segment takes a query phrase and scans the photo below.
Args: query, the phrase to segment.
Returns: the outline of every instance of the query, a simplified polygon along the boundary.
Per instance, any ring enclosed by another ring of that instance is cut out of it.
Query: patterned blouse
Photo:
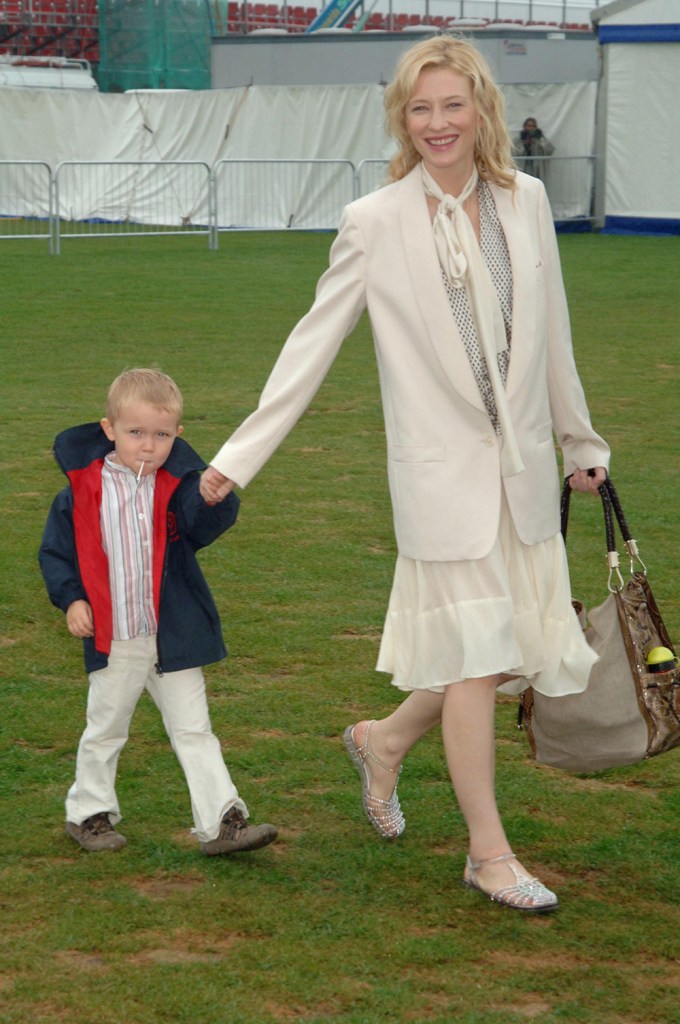
[[[492,282],[498,296],[505,326],[508,351],[497,354],[502,383],[506,386],[509,363],[512,321],[512,271],[506,239],[497,213],[491,189],[486,182],[480,182],[478,188],[480,219],[480,249],[490,274]],[[481,351],[474,322],[471,313],[467,289],[453,287],[442,270],[443,278],[450,304],[486,409],[497,435],[501,434],[495,401],[485,359]]]

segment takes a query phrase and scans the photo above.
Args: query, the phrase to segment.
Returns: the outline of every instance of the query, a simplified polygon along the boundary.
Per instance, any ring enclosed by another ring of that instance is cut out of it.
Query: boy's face
[[[101,419],[101,426],[109,440],[114,442],[117,461],[138,475],[141,467],[143,477],[150,474],[162,466],[168,457],[175,439],[183,430],[182,426],[177,424],[176,415],[163,409],[142,401],[137,401],[124,406],[114,423],[107,418]]]

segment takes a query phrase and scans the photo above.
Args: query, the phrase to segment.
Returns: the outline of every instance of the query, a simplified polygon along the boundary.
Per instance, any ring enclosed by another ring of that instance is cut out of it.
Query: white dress
[[[453,562],[418,561],[398,555],[376,670],[392,674],[392,684],[404,691],[425,689],[439,692],[456,681],[502,673],[520,677],[500,686],[501,692],[518,694],[529,685],[545,695],[557,696],[584,690],[596,656],[586,641],[572,606],[565,547],[560,534],[535,545],[524,545],[517,536],[508,507],[502,500],[498,536],[490,553],[480,560]],[[496,289],[510,342],[512,315],[512,271],[506,242],[489,186],[479,183],[480,247]],[[484,358],[481,354],[465,289],[454,289],[444,277],[450,304],[494,430],[500,434],[493,396]],[[499,354],[499,367],[504,384],[507,378],[508,353]]]

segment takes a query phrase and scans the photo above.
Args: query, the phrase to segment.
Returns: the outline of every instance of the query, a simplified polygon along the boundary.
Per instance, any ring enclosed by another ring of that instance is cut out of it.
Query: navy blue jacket
[[[199,480],[205,464],[184,440],[177,437],[164,466],[157,470],[154,497],[153,552],[154,601],[158,623],[157,642],[159,672],[179,670],[215,662],[226,655],[217,608],[196,559],[196,552],[214,541],[235,522],[240,501],[233,492],[222,502],[210,507],[199,494]],[[65,612],[74,600],[88,600],[93,613],[95,635],[84,640],[85,667],[88,672],[106,667],[111,647],[113,615],[108,575],[108,560],[103,550],[100,517],[102,491],[101,476],[104,458],[114,447],[97,422],[68,429],[56,437],[54,455],[70,484],[57,495],[51,507],[38,556],[51,602]]]

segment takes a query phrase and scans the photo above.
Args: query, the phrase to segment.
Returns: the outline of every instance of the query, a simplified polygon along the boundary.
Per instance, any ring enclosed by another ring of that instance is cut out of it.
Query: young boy
[[[90,679],[86,725],[78,750],[75,779],[66,799],[66,834],[88,851],[119,850],[127,841],[114,827],[121,820],[115,786],[117,764],[137,701],[146,687],[159,709],[169,738],[185,774],[191,798],[194,827],[203,854],[227,854],[264,847],[277,837],[273,825],[247,825],[248,812],[232,781],[211,728],[201,666],[226,656],[217,609],[196,559],[196,551],[214,541],[236,521],[239,500],[233,495],[211,507],[199,496],[199,479],[205,464],[181,437],[182,395],[172,379],[155,369],[133,369],[119,375],[109,389],[106,415],[100,422],[75,427],[58,435],[53,452],[70,483],[53,501],[38,557],[51,602],[64,611],[69,632],[83,640],[86,669]]]

